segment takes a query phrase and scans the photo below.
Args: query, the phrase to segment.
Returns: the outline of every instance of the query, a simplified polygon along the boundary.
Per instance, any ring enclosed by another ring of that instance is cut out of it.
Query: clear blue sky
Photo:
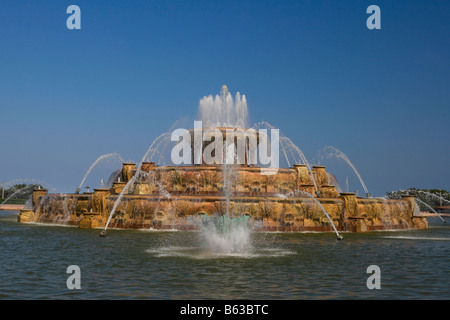
[[[328,144],[345,152],[359,171],[372,195],[409,187],[450,189],[450,36],[450,1],[264,1],[80,1],[33,1],[17,0],[0,2],[0,181],[32,177],[44,181],[58,192],[74,192],[91,163],[104,153],[118,152],[126,159],[139,161],[153,140],[180,119],[196,119],[199,100],[206,95],[219,93],[224,83],[232,93],[239,91],[247,96],[251,122],[268,121],[299,146],[313,165],[318,162],[318,152]],[[350,169],[340,160],[320,161],[337,174],[342,186],[348,176],[351,190],[363,190]],[[381,30],[366,29],[366,7],[376,3],[381,9]],[[81,9],[81,30],[68,30],[66,7],[76,3]],[[87,182],[94,186],[120,163],[112,161],[95,170]]]

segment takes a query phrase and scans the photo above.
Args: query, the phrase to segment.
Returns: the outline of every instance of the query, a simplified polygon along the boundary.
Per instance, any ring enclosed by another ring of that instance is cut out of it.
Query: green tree
[[[37,184],[17,184],[5,189],[4,196],[6,196],[2,200],[2,202],[9,198],[9,199],[14,200],[18,199],[21,200],[26,200],[30,198],[34,189],[40,188],[44,188],[41,185]]]
[[[400,199],[404,195],[412,195],[416,197],[416,198],[420,200],[418,203],[421,210],[426,211],[430,210],[428,206],[434,208],[438,207],[442,205],[450,205],[450,194],[447,190],[441,189],[426,189],[410,188],[406,190],[400,190],[396,191],[388,192],[386,197],[389,199]],[[422,203],[428,204],[426,206]]]

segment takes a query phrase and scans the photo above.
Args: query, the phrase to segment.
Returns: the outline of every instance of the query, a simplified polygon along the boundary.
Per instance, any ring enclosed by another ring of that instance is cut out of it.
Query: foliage
[[[34,189],[40,188],[43,189],[42,185],[36,184],[16,184],[11,187],[7,188],[5,188],[4,193],[4,200],[2,200],[2,202],[7,199],[10,198],[7,203],[13,203],[10,201],[17,200],[26,200],[30,198]],[[0,198],[1,196],[1,191],[0,192]],[[1,185],[0,188],[1,189]]]
[[[441,206],[450,205],[450,194],[448,191],[441,189],[424,189],[410,188],[406,190],[391,191],[387,193],[387,199],[401,199],[402,195],[414,195],[418,200],[419,206],[422,211],[430,211],[430,208],[428,206],[435,208]],[[425,205],[422,202],[426,203],[427,205]]]

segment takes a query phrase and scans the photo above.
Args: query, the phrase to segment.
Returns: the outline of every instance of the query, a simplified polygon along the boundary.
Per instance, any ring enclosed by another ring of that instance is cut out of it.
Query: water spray
[[[120,154],[116,153],[108,153],[110,154],[105,154],[97,158],[95,162],[93,162],[85,174],[78,188],[77,189],[76,193],[80,191],[86,179],[92,170],[102,161],[112,157],[116,157],[122,162],[124,161]]]
[[[137,168],[136,172],[133,177],[129,180],[119,195],[119,196],[115,202],[113,208],[110,213],[104,229],[103,229],[100,234],[101,238],[106,236],[106,231],[113,216],[114,215],[117,208],[124,195],[135,181],[142,171],[142,165],[144,161],[145,161],[152,150],[153,150],[152,156],[155,152],[153,148],[156,142],[168,135],[170,135],[170,132],[166,132],[157,137],[152,143],[143,157]]]
[[[322,211],[325,215],[329,221],[335,232],[337,237],[337,240],[343,240],[343,236],[339,234],[339,233],[334,224],[331,218],[320,202],[316,199],[315,199],[313,195],[305,191],[299,190],[298,189],[294,191],[307,196],[311,199],[317,204],[318,204]]]

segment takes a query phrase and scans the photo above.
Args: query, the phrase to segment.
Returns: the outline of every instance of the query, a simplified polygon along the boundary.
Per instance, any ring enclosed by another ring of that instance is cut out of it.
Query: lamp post
[[[2,189],[2,199],[6,198],[4,196],[5,187],[5,183],[3,180]]]

